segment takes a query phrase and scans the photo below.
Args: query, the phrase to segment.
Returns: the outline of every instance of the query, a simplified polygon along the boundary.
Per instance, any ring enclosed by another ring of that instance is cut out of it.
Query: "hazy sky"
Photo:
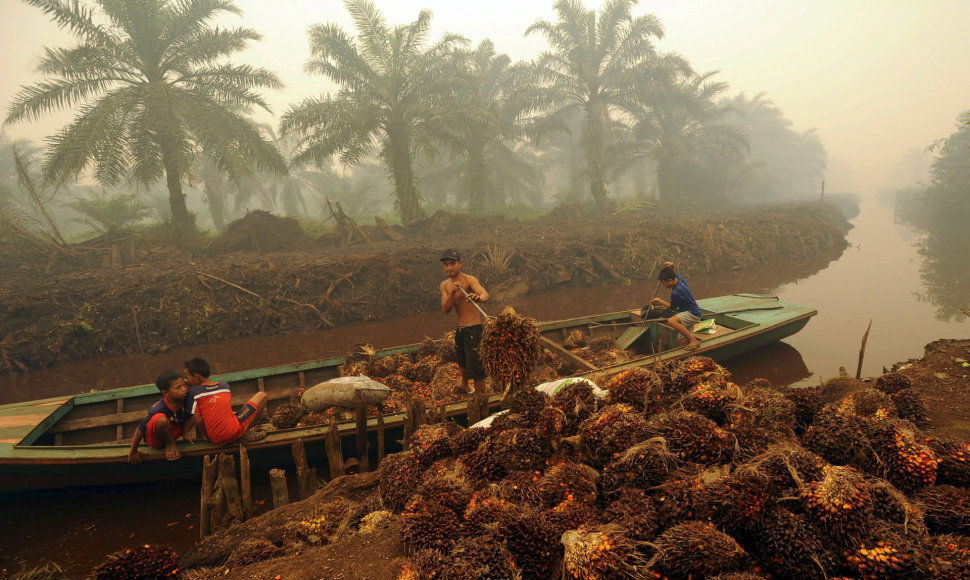
[[[667,36],[657,44],[661,50],[680,52],[701,72],[721,70],[717,78],[730,84],[730,93],[765,94],[793,123],[796,130],[816,129],[829,154],[830,169],[825,190],[869,192],[880,186],[906,152],[953,133],[958,115],[970,108],[970,71],[967,64],[970,53],[970,0],[661,0],[639,4],[636,14],[652,12],[662,20]],[[279,72],[288,88],[267,96],[278,115],[288,104],[328,90],[323,78],[305,76],[302,68],[309,54],[305,31],[310,24],[334,20],[352,34],[353,28],[341,1],[330,0],[236,0],[245,16],[224,19],[226,25],[254,27],[264,39],[238,58]],[[432,40],[447,32],[461,33],[475,44],[487,37],[515,60],[533,58],[545,45],[541,36],[523,37],[524,30],[538,18],[554,19],[553,0],[493,0],[482,2],[463,0],[377,0],[377,4],[391,25],[413,21],[422,7],[433,11]],[[33,67],[44,45],[68,45],[69,39],[38,10],[15,0],[0,0],[0,81],[0,101],[4,111],[20,85],[33,81]],[[4,128],[9,137],[40,140],[71,118],[61,113],[32,124],[21,123]],[[601,1],[589,0],[586,6],[599,8]]]

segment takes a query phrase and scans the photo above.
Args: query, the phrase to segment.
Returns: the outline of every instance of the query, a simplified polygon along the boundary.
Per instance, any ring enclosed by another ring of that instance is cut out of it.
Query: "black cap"
[[[455,249],[446,249],[443,253],[439,261],[451,260],[460,261],[461,257],[460,253]]]

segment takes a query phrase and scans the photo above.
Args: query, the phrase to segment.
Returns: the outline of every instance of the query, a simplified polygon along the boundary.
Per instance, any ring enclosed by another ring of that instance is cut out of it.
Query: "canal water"
[[[863,335],[871,322],[862,371],[864,376],[879,374],[893,363],[922,356],[924,345],[939,338],[966,338],[970,333],[970,317],[943,319],[936,310],[943,297],[932,296],[922,279],[923,261],[917,248],[921,235],[896,221],[892,205],[864,199],[847,237],[850,247],[832,263],[819,265],[810,275],[799,275],[798,264],[707,277],[691,275],[689,283],[697,298],[740,292],[765,294],[816,308],[819,312],[802,331],[775,346],[726,364],[738,384],[760,376],[777,385],[812,385],[838,375],[841,366],[854,375]],[[9,574],[51,560],[68,569],[71,577],[82,577],[109,552],[141,543],[165,544],[182,551],[198,538],[198,481],[87,490],[0,496],[0,568]],[[427,336],[439,339],[453,324],[452,318],[436,312],[377,322],[356,324],[319,332],[278,337],[240,339],[203,347],[177,348],[165,354],[84,361],[21,377],[0,377],[0,403],[149,383],[161,370],[181,368],[182,361],[197,355],[209,359],[217,373],[344,355],[359,338],[380,348],[418,342]],[[569,317],[640,307],[648,302],[656,287],[653,281],[554,291],[507,301],[520,313],[542,320]],[[256,480],[254,494],[263,510],[269,497],[268,482]],[[496,315],[504,303],[489,303],[485,308]]]

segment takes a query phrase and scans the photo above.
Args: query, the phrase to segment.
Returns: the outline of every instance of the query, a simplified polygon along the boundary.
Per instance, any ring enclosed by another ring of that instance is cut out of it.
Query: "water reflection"
[[[920,271],[925,289],[919,293],[919,297],[936,308],[936,317],[943,321],[962,319],[965,315],[958,309],[970,307],[970,233],[968,229],[970,224],[941,222],[936,224],[919,246],[919,252],[923,259]]]

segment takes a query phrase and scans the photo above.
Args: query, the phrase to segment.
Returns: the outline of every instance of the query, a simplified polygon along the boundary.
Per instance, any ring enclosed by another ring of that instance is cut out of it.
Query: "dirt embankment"
[[[162,352],[175,345],[194,345],[253,335],[278,335],[429,311],[437,308],[437,286],[442,276],[437,261],[444,247],[457,247],[464,255],[465,269],[484,279],[493,295],[505,299],[562,287],[588,286],[613,281],[650,279],[662,259],[674,259],[686,274],[710,274],[770,264],[803,263],[808,276],[843,252],[848,223],[829,205],[815,204],[689,215],[653,208],[593,216],[577,208],[563,207],[540,219],[527,222],[496,216],[481,218],[443,212],[405,227],[365,226],[311,239],[300,232],[297,222],[256,212],[232,224],[221,237],[209,243],[192,245],[129,240],[86,250],[75,257],[31,258],[0,251],[0,373],[21,372],[96,356]]]

